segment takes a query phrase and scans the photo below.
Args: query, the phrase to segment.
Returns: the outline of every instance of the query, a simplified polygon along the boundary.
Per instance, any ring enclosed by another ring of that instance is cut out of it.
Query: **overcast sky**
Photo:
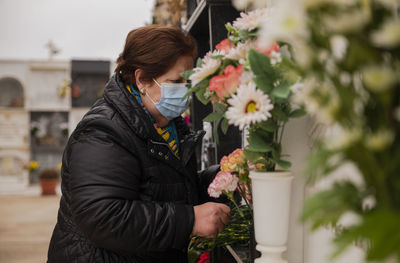
[[[0,0],[0,59],[48,59],[48,50],[45,46],[50,39],[62,51],[53,58],[57,59],[69,59],[73,58],[88,59],[108,59],[115,60],[122,49],[127,33],[133,29],[151,22],[154,0]]]

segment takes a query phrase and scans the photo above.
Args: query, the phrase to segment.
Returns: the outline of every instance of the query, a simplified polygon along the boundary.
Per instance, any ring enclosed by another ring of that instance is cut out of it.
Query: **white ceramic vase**
[[[250,176],[252,183],[252,189],[254,216],[255,239],[257,243],[256,249],[262,253],[261,257],[256,259],[254,263],[288,263],[288,261],[282,257],[282,253],[287,249],[291,193],[291,188],[293,177],[291,173],[287,171],[265,172],[250,171]]]

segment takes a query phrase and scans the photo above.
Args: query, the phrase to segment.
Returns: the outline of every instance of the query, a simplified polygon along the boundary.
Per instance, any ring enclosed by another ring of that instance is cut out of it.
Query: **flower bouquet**
[[[181,74],[190,81],[188,94],[195,93],[197,98],[204,104],[212,103],[214,111],[203,120],[214,123],[213,130],[215,139],[218,143],[218,128],[225,134],[229,125],[236,125],[241,131],[248,130],[248,145],[244,153],[248,159],[260,169],[271,171],[275,170],[275,165],[279,165],[283,169],[290,168],[290,162],[282,159],[281,141],[285,125],[290,118],[303,116],[305,112],[302,107],[294,108],[290,100],[292,92],[291,88],[296,81],[287,74],[281,53],[289,52],[287,47],[281,47],[275,42],[265,47],[258,39],[259,30],[266,16],[270,15],[270,9],[258,9],[247,14],[243,13],[233,24],[225,24],[228,31],[228,38],[220,42],[214,51],[207,53],[205,57],[197,61],[196,68]]]
[[[289,214],[291,177],[290,172],[274,172],[278,165],[282,170],[290,169],[291,164],[282,152],[282,140],[285,124],[291,119],[305,115],[304,107],[292,104],[292,94],[298,80],[287,68],[291,64],[289,48],[275,42],[265,45],[259,39],[260,28],[266,17],[271,15],[271,9],[258,9],[248,13],[241,13],[240,17],[232,23],[225,24],[229,36],[219,43],[214,51],[207,53],[204,58],[198,60],[195,68],[181,75],[190,81],[188,95],[192,93],[204,104],[212,103],[214,111],[203,120],[213,123],[213,134],[218,144],[218,128],[225,134],[229,125],[234,125],[247,134],[247,146],[242,150],[237,150],[221,161],[221,171],[210,186],[209,191],[210,196],[217,197],[222,194],[226,195],[234,204],[231,224],[218,237],[215,242],[222,241],[225,245],[242,238],[249,240],[253,225],[253,218],[255,225],[255,236],[258,243],[262,239],[263,245],[258,245],[258,250],[267,251],[266,246],[279,248],[271,255],[277,259],[286,248],[288,222]],[[233,194],[235,190],[242,196],[238,202]],[[273,237],[265,244],[263,236]],[[202,238],[195,245],[206,243]],[[273,172],[268,174],[258,172]],[[268,222],[267,228],[264,222]],[[267,196],[262,192],[267,192]]]
[[[400,262],[400,232],[398,228],[400,220],[400,62],[400,23],[399,10],[400,2],[396,0],[355,0],[347,1],[304,0],[289,2],[281,1],[276,7],[276,12],[264,25],[260,38],[264,43],[287,42],[293,48],[295,56],[291,69],[303,79],[295,100],[304,104],[308,111],[314,114],[317,120],[331,127],[332,135],[317,142],[308,164],[308,176],[311,183],[334,173],[347,172],[348,177],[334,183],[326,189],[315,194],[305,204],[303,219],[309,221],[313,229],[326,225],[338,226],[346,216],[352,215],[354,219],[351,223],[340,227],[334,240],[336,247],[335,256],[353,244],[361,244],[366,251],[366,260],[377,262],[390,258],[394,262]]]

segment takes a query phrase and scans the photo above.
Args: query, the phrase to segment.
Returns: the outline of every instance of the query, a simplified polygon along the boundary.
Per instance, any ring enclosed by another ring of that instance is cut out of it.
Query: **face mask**
[[[148,95],[150,99],[161,114],[168,119],[171,120],[179,116],[187,110],[189,104],[187,96],[183,101],[182,99],[189,89],[186,87],[186,83],[159,83],[154,79],[152,80],[160,87],[161,91],[161,97],[160,101],[155,103],[152,98]]]

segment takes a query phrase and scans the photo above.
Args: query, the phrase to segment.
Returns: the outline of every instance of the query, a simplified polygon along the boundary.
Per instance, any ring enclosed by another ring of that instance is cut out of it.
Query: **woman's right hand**
[[[228,224],[231,212],[229,206],[219,203],[210,202],[200,205],[194,206],[194,224],[192,234],[192,236],[198,236],[211,238],[215,238],[218,234],[218,233],[222,232],[226,224]]]

